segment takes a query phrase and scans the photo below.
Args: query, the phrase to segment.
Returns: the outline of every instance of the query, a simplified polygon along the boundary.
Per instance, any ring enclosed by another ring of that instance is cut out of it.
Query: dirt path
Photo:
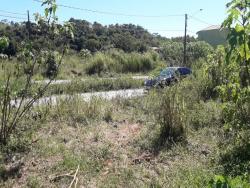
[[[51,82],[52,85],[63,84],[69,84],[75,80],[55,80]],[[135,80],[144,80],[149,78],[149,76],[132,76],[127,78],[131,78]],[[40,81],[34,81],[34,83],[41,84],[47,84],[51,81],[49,80],[42,80]],[[107,80],[116,80],[120,78],[118,77],[119,78],[114,78],[110,77],[112,78],[102,78],[100,79]],[[84,81],[82,82],[89,80],[87,79],[82,79],[79,81]]]
[[[103,92],[99,92],[85,93],[73,95],[56,95],[48,97],[45,97],[40,99],[34,104],[35,106],[40,105],[47,105],[45,104],[55,105],[59,102],[57,101],[65,100],[69,100],[75,97],[79,97],[86,101],[89,101],[91,98],[96,97],[102,98],[105,99],[110,100],[117,97],[126,98],[130,98],[144,95],[144,89],[129,89],[125,90],[120,90]],[[18,106],[18,105],[20,102],[20,100],[12,100],[11,103],[14,106]]]

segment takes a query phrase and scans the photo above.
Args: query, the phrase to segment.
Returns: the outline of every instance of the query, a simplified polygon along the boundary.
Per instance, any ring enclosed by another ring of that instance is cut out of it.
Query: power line
[[[13,12],[2,10],[0,10],[0,12],[6,13],[9,14],[18,15],[22,15],[22,16],[27,14],[21,13]]]
[[[22,17],[18,17],[14,16],[4,15],[0,14],[0,17],[9,18],[23,20],[27,20],[27,18]]]
[[[151,28],[147,29],[153,31],[158,31],[162,32],[166,31],[167,32],[183,32],[183,30],[177,30],[163,29],[158,29],[160,30],[156,29],[149,29]]]
[[[71,9],[82,11],[94,13],[106,15],[120,16],[133,17],[150,18],[158,18],[175,17],[179,17],[184,15],[185,14],[181,14],[165,15],[148,15],[132,14],[128,14],[113,12],[111,12],[96,10],[82,8],[66,5],[61,4],[57,4],[57,6]],[[42,3],[44,1],[38,0],[32,0],[36,2]]]
[[[142,30],[147,30],[154,31],[165,32],[163,31],[170,32],[181,32],[184,30],[178,29],[164,29],[148,28],[142,28]],[[6,15],[1,15],[0,13],[0,17],[4,17],[9,18],[23,20],[27,20],[27,18],[21,17],[12,16]],[[114,27],[111,29],[121,29],[123,31],[133,31],[133,29],[125,28],[120,28]]]
[[[205,24],[206,25],[210,25],[208,26],[214,25],[207,22],[193,16],[190,16],[190,18],[201,23]]]

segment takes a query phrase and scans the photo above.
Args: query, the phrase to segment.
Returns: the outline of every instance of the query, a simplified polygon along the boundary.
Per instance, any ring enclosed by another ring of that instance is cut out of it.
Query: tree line
[[[79,52],[86,49],[93,53],[99,51],[105,51],[114,48],[120,49],[126,52],[143,52],[147,51],[151,47],[159,47],[163,43],[167,41],[174,41],[183,42],[183,37],[178,37],[170,39],[163,37],[156,33],[152,34],[142,27],[137,25],[131,24],[117,24],[105,26],[97,22],[91,23],[85,20],[71,18],[69,22],[73,24],[74,28],[73,32],[74,34],[74,39],[71,39],[69,42],[70,49]],[[28,40],[31,41],[34,48],[39,49],[46,47],[51,44],[54,45],[49,47],[57,50],[63,46],[63,42],[60,38],[64,37],[48,38],[47,35],[47,25],[39,23],[39,28],[37,23],[30,23],[26,22],[18,23],[12,22],[8,23],[0,22],[0,36],[6,36],[9,40],[9,44],[8,48],[1,51],[0,48],[0,53],[6,54],[9,56],[13,56],[17,54],[20,50],[22,41]],[[189,41],[194,41],[197,40],[193,37],[188,37]]]

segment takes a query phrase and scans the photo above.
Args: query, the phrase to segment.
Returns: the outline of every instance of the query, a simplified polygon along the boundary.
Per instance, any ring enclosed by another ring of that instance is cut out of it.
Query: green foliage
[[[189,64],[191,64],[201,58],[205,58],[214,51],[213,47],[207,43],[203,41],[198,41],[196,42],[192,42],[188,43],[187,47],[187,51],[188,55]]]
[[[73,97],[73,98],[65,100],[58,101],[58,102],[51,112],[50,114],[50,118],[55,119],[58,121],[65,122],[66,120],[69,124],[69,125],[73,126],[82,125],[80,126],[86,125],[103,120],[108,121],[112,116],[113,110],[111,105],[104,100],[99,98],[93,98],[89,101],[87,102],[83,100],[79,97]]]
[[[207,58],[207,71],[209,75],[210,80],[212,85],[211,86],[212,88],[216,88],[217,86],[222,85],[225,80],[225,59],[226,55],[225,48],[222,46],[218,46],[214,52],[210,54]]]
[[[129,24],[104,26],[96,22],[90,23],[84,20],[79,20],[71,18],[68,23],[74,24],[74,30],[70,33],[76,36],[71,40],[67,42],[71,49],[79,52],[83,49],[86,49],[92,52],[96,52],[102,50],[106,51],[112,48],[117,48],[125,51],[126,52],[145,52],[149,47],[154,46],[158,46],[158,40],[151,34],[146,30],[139,26]],[[28,28],[28,25],[23,23],[8,24],[4,24],[3,23],[4,27],[0,27],[0,36],[4,35],[9,38],[10,42],[10,47],[8,50],[8,55],[16,55],[21,49],[20,45],[23,39],[27,37],[29,31],[30,39],[36,49],[42,49],[40,48],[50,47],[58,51],[64,46],[65,41],[51,37],[47,37],[48,29],[45,22],[40,19],[39,23],[31,23]],[[57,8],[55,1],[44,1],[44,3],[48,3],[45,8],[44,12],[44,16],[36,15],[36,18],[42,18],[52,20],[57,20],[57,18],[54,14]],[[55,26],[59,26],[58,31],[60,27],[61,28],[65,27],[65,25],[59,25],[58,23],[54,23]],[[57,32],[59,36],[57,38],[64,38],[65,36],[61,33]],[[42,23],[43,27],[39,28]]]
[[[153,150],[158,150],[166,144],[170,144],[177,142],[186,140],[186,108],[185,104],[184,99],[177,87],[172,87],[160,92],[151,91],[149,96],[146,99],[146,110],[152,114],[152,118],[155,122],[155,124],[160,126],[159,132],[153,140]]]
[[[80,55],[79,53],[80,57],[81,57],[85,59],[91,57],[91,54],[89,50],[87,49],[83,49],[80,51]]]
[[[228,10],[228,16],[226,20],[224,21],[222,26],[229,29],[228,42],[229,40],[229,47],[227,55],[227,61],[228,63],[233,62],[238,62],[236,63],[240,65],[240,74],[241,84],[244,86],[250,85],[250,76],[249,72],[250,56],[250,37],[249,39],[250,31],[250,12],[249,7],[250,9],[250,4],[249,0],[232,0],[231,2],[227,4]]]
[[[205,42],[201,41],[187,43],[187,51],[188,61],[186,65],[183,65],[183,43],[181,42],[177,42],[169,41],[165,43],[164,44],[161,52],[164,59],[169,63],[175,66],[187,66],[189,67],[200,58],[206,58],[213,50],[212,46],[211,46]]]
[[[221,125],[221,106],[212,101],[206,102],[200,101],[199,103],[195,103],[189,108],[188,109],[188,121],[190,125],[190,127],[194,128],[196,130],[207,127],[220,127]]]
[[[42,4],[42,6],[46,5],[47,6],[44,10],[44,14],[46,18],[50,18],[48,17],[51,16],[55,17],[55,14],[57,9],[56,0],[44,0]]]
[[[57,76],[59,70],[57,69],[59,69],[59,65],[56,63],[59,62],[59,54],[55,52],[51,52],[53,53],[47,53],[43,54],[46,56],[44,56],[46,60],[45,61],[45,67],[44,76],[48,78],[52,78],[56,76]]]
[[[3,53],[5,49],[9,46],[9,39],[6,37],[0,37],[0,53]]]
[[[210,182],[208,188],[249,188],[250,186],[250,184],[245,177],[240,177],[240,176],[233,178],[225,177],[227,176],[216,175]]]
[[[132,73],[143,72],[147,72],[152,70],[158,66],[161,63],[159,59],[155,53],[150,53],[150,52],[142,54],[134,53],[130,53],[128,54],[121,51],[109,51],[111,52],[102,53],[98,53],[93,56],[89,61],[90,61],[87,65],[85,69],[86,73],[90,75],[94,74],[98,74],[99,75],[112,72],[119,73],[126,73],[130,72]]]
[[[24,136],[28,129],[32,130],[32,128],[25,128],[24,119],[27,119],[28,115],[31,111],[33,105],[39,98],[43,96],[52,80],[57,76],[58,68],[61,63],[66,50],[66,45],[62,48],[62,56],[52,50],[51,44],[46,47],[47,51],[43,50],[38,50],[34,48],[33,43],[28,40],[23,40],[21,44],[21,50],[18,58],[19,62],[15,61],[12,63],[5,63],[1,62],[1,68],[3,72],[2,78],[0,80],[1,84],[0,91],[0,122],[1,126],[0,131],[0,141],[1,149],[8,145],[14,138]],[[58,33],[64,36],[64,40],[67,42],[69,38],[69,34],[71,33],[71,27],[66,22],[65,27],[60,27],[56,24],[57,20],[55,13],[56,9],[55,0],[49,0],[42,3],[46,6],[45,13],[45,17],[38,14],[36,15],[37,27],[42,30],[46,28],[46,37],[56,39]],[[43,69],[43,68],[47,66],[47,74],[50,78],[50,81],[45,85],[38,87],[34,86],[32,81],[36,71]],[[28,125],[26,126],[30,127],[33,125]]]
[[[163,94],[159,105],[161,106],[160,111],[158,111],[156,115],[158,122],[161,126],[161,131],[160,138],[164,141],[176,142],[179,141],[184,140],[186,136],[185,128],[185,115],[186,111],[184,99],[182,97],[175,88],[171,88]]]
[[[221,153],[220,160],[219,162],[223,164],[224,170],[225,173],[229,175],[234,176],[245,174],[249,174],[250,168],[250,164],[249,160],[250,156],[250,142],[249,135],[250,131],[249,130],[241,131],[237,131],[236,133],[235,129],[231,129],[234,131],[230,131],[226,136],[231,137],[224,143],[228,146],[222,145],[223,149]]]
[[[169,43],[165,43],[162,50],[162,54],[164,59],[169,62],[173,64],[173,65],[180,64],[183,60],[182,61],[183,57],[183,43],[179,42],[167,42]]]
[[[107,63],[108,64],[109,64],[111,68],[114,63],[114,62],[111,58],[100,53],[97,53],[90,61],[90,62],[87,66],[85,70],[87,74],[91,75],[96,74],[101,75],[99,74],[104,73],[108,71]]]
[[[223,71],[216,75],[220,79],[217,84],[222,83],[216,87],[223,105],[223,117],[225,133],[227,138],[222,145],[224,152],[221,153],[220,161],[223,165],[224,171],[228,174],[235,176],[249,172],[250,156],[249,150],[250,142],[249,136],[250,124],[250,84],[249,65],[250,59],[249,44],[249,36],[250,32],[249,28],[250,24],[249,20],[250,10],[250,4],[249,0],[233,0],[227,5],[228,9],[228,18],[224,21],[223,26],[229,29],[229,33],[228,37],[229,45],[226,51],[226,64],[222,65],[219,65],[218,70]]]

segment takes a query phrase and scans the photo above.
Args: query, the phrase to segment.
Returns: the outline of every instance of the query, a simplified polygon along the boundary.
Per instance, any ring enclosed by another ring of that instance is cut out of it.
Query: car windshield
[[[174,69],[170,68],[166,68],[168,69],[163,69],[165,70],[161,71],[160,76],[170,76],[174,73]]]

